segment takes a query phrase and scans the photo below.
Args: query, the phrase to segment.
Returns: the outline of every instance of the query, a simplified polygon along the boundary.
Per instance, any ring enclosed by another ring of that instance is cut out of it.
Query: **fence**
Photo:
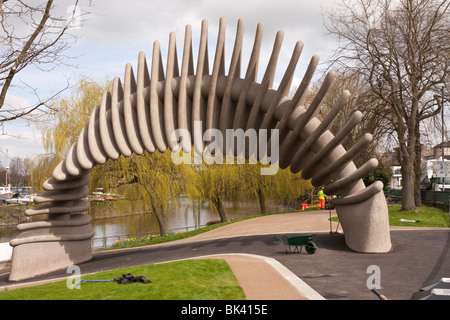
[[[439,191],[421,190],[421,200],[426,203],[435,206],[446,206],[448,207],[450,203],[450,192],[446,191]],[[390,192],[389,197],[392,198],[397,199],[401,199],[402,195],[402,190],[392,189]]]
[[[421,190],[421,199],[424,201],[428,201],[436,203],[440,203],[449,204],[449,202],[450,192],[442,191],[427,191],[423,190],[422,192]]]

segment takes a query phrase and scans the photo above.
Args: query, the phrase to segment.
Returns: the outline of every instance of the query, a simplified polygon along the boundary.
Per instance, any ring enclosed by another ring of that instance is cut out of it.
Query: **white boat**
[[[91,200],[94,201],[100,202],[105,201],[104,194],[103,192],[97,191],[98,192],[94,192],[93,191]]]
[[[13,192],[11,190],[9,186],[0,186],[0,200],[5,200],[11,198],[13,196]]]
[[[12,197],[14,198],[7,199],[4,201],[8,204],[23,204],[20,201],[21,198],[17,197]]]
[[[11,198],[4,200],[7,204],[32,204],[34,201],[35,196],[36,198],[36,194],[26,195],[22,197],[19,196],[19,194],[16,194],[11,197]]]
[[[26,195],[23,197],[19,198],[20,203],[27,204],[32,204],[34,201],[35,196],[36,198],[36,194],[29,194],[31,195]]]

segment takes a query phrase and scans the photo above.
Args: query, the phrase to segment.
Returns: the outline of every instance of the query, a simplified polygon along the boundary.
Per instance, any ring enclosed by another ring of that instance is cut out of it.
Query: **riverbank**
[[[159,235],[159,225],[156,217],[150,212],[143,212],[138,204],[131,201],[128,205],[124,205],[129,200],[126,200],[122,203],[91,203],[92,210],[87,211],[93,219],[92,223],[95,233],[93,247],[112,245],[116,240],[134,237]],[[213,207],[206,201],[193,203],[187,199],[181,198],[176,205],[172,205],[165,216],[167,226],[170,232],[174,233],[192,230],[202,227],[219,218],[217,213]],[[227,216],[229,220],[258,215],[260,212],[259,202],[255,200],[242,200],[238,201],[228,201],[223,204],[227,211]],[[0,241],[8,241],[12,239],[17,235],[16,222],[14,222],[0,228]],[[291,212],[299,208],[289,207],[270,202],[266,204],[268,212]],[[46,219],[46,214],[39,217],[33,217],[30,221]],[[21,206],[23,212],[27,206]],[[114,212],[114,208],[118,209]]]
[[[170,233],[166,236],[150,237],[145,236],[143,237],[131,237],[119,242],[115,243],[112,247],[104,249],[98,249],[103,250],[133,247],[170,242],[178,240],[182,240],[200,235],[228,225],[247,220],[268,216],[282,214],[297,213],[295,212],[272,212],[274,213],[269,213],[249,216],[244,218],[232,219],[226,222],[221,222],[215,223],[200,227],[194,230],[184,232],[174,233]]]
[[[13,227],[20,223],[24,222],[29,220],[29,218],[25,216],[25,206],[13,204],[8,205],[4,204],[0,204],[0,227]]]
[[[28,221],[33,221],[45,219],[47,215],[38,215],[31,218],[25,215],[25,210],[36,205],[12,204],[0,204],[0,227],[14,227],[18,224]],[[133,210],[133,206],[118,208],[114,203],[101,203],[91,202],[91,208],[87,212],[94,220],[99,219],[104,219],[129,216],[146,214],[143,210]]]

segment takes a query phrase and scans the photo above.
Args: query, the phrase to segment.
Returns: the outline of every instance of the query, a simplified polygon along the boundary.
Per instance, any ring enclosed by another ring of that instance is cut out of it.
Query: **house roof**
[[[432,148],[435,149],[445,147],[450,147],[450,141],[446,141],[448,142],[444,142],[436,145]]]

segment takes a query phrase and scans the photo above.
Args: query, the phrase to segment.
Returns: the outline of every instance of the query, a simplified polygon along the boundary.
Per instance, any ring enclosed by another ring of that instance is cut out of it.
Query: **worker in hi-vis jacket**
[[[318,207],[322,209],[325,209],[325,195],[323,191],[323,188],[321,188],[318,193],[319,203]]]

